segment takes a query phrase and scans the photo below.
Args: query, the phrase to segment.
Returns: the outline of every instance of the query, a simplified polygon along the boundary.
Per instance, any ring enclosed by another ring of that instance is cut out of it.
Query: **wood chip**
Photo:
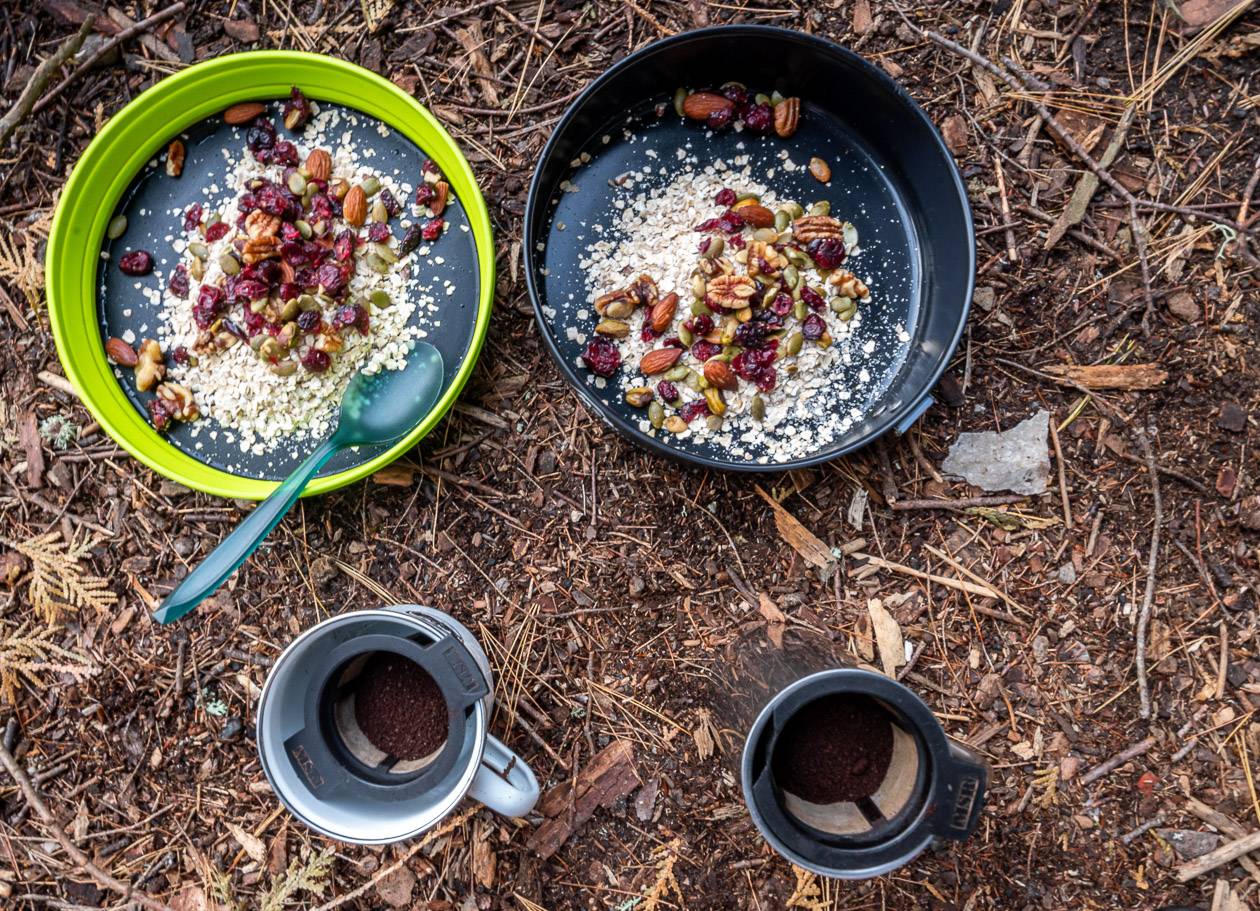
[[[1163,384],[1168,378],[1168,372],[1154,364],[1142,364],[1112,365],[1058,365],[1045,368],[1044,372],[1061,380],[1093,390],[1114,389],[1131,391],[1155,388]]]
[[[829,547],[803,525],[788,511],[758,485],[755,489],[771,507],[774,514],[776,527],[783,540],[799,553],[807,563],[829,572],[836,561]]]
[[[538,805],[538,811],[548,818],[530,837],[527,846],[544,860],[554,854],[575,831],[585,824],[599,807],[607,807],[630,794],[640,783],[634,760],[633,746],[628,740],[614,740],[581,770],[575,781],[562,783],[544,794]]]
[[[863,35],[870,31],[873,26],[873,19],[869,0],[856,0],[853,8],[852,21],[853,31],[858,35]]]
[[[226,826],[233,837],[249,857],[257,863],[262,864],[266,863],[266,850],[262,840],[251,834],[238,825],[228,822]]]
[[[43,477],[45,466],[42,444],[38,429],[38,420],[36,414],[32,411],[25,414],[20,425],[19,432],[20,441],[26,456],[26,473],[27,485],[34,490],[43,487]]]
[[[904,640],[900,626],[884,606],[880,599],[870,599],[867,606],[873,627],[875,642],[884,673],[890,677],[896,678],[896,669],[906,663]]]

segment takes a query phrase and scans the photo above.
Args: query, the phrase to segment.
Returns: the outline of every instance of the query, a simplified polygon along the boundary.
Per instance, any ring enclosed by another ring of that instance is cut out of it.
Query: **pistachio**
[[[754,395],[750,404],[750,410],[752,418],[759,422],[763,421],[765,417],[765,403],[760,395]]]
[[[689,347],[694,343],[694,336],[692,332],[684,326],[680,326],[678,330],[678,337],[683,343]]]
[[[687,422],[677,415],[670,415],[664,422],[664,428],[670,432],[676,434],[684,433],[688,428]]]
[[[767,227],[763,228],[759,228],[754,232],[753,237],[754,241],[767,244],[773,244],[779,240],[779,232],[773,228]]]
[[[126,214],[120,214],[113,217],[108,223],[106,234],[109,239],[114,240],[119,238],[126,232],[128,221]]]
[[[303,294],[298,299],[300,309],[304,312],[318,311],[322,308],[319,302],[313,295],[307,294]]]
[[[249,308],[251,313],[258,314],[262,313],[268,307],[268,301],[265,297],[249,302]]]
[[[264,333],[259,333],[249,338],[249,344],[252,350],[257,353],[261,347],[262,343],[270,337]]]
[[[300,340],[301,336],[297,323],[292,321],[288,321],[284,325],[275,337],[278,344],[285,347],[290,348],[294,347]]]
[[[262,342],[257,350],[259,357],[268,360],[276,360],[284,355],[284,349],[282,345],[276,338],[268,336]]]
[[[724,397],[721,390],[715,387],[711,386],[704,391],[704,395],[709,408],[713,415],[719,416],[724,414],[727,408]]]
[[[804,338],[802,332],[796,331],[787,337],[784,348],[785,355],[795,355],[799,353],[803,345]]]
[[[628,323],[618,320],[610,319],[604,319],[599,322],[595,328],[595,332],[603,335],[618,338],[625,338],[629,333],[629,327]]]
[[[365,194],[370,197],[376,194],[380,189],[380,182],[375,176],[367,176],[360,184]]]
[[[720,236],[715,235],[709,239],[709,243],[702,255],[707,258],[714,258],[719,256],[723,253],[725,246],[725,240]]]
[[[652,401],[648,407],[648,418],[650,423],[653,428],[660,429],[663,425],[665,418],[665,414],[663,406],[658,401]]]
[[[653,392],[650,388],[641,386],[628,389],[625,394],[625,399],[628,404],[636,408],[642,408],[648,405],[653,400],[654,396]]]
[[[287,180],[287,184],[290,191],[299,196],[305,193],[307,185],[307,180],[299,171],[293,171]]]
[[[843,297],[832,300],[832,308],[842,322],[848,322],[856,315],[858,307],[856,302],[850,298]]]
[[[389,220],[389,213],[383,202],[378,199],[374,201],[370,210],[369,217],[372,222],[384,223]]]
[[[295,373],[298,365],[294,360],[286,358],[269,364],[268,369],[274,374],[281,376],[289,376]]]

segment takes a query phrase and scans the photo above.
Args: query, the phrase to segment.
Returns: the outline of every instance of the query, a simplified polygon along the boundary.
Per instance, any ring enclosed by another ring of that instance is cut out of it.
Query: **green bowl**
[[[59,358],[78,395],[101,427],[133,456],[157,472],[188,487],[221,497],[264,499],[278,483],[241,477],[206,465],[167,442],[127,398],[105,357],[99,324],[95,286],[101,246],[109,219],[136,174],[180,131],[239,102],[286,97],[296,84],[311,98],[352,107],[387,124],[418,146],[440,167],[468,216],[477,249],[479,290],[478,309],[472,340],[453,380],[431,412],[391,449],[362,464],[312,481],[305,495],[325,493],[366,477],[403,454],[434,427],[454,403],[471,374],[488,329],[494,289],[494,250],[490,218],[473,173],[455,142],[427,109],[387,80],[358,66],[326,56],[290,51],[257,51],[224,56],[187,68],[148,89],[116,114],[89,145],[65,185],[50,233],[46,259],[49,313]]]

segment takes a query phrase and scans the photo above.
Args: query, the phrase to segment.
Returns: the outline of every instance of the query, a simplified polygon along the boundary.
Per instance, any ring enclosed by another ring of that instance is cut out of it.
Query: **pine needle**
[[[82,607],[92,607],[102,614],[119,599],[109,588],[108,580],[85,572],[80,562],[98,542],[89,538],[63,543],[60,531],[52,531],[23,542],[0,539],[5,544],[26,557],[32,563],[27,593],[35,614],[50,625],[56,623],[64,613],[77,613]]]
[[[46,685],[40,674],[44,672],[69,674],[80,682],[95,673],[96,669],[87,655],[63,648],[50,640],[57,629],[52,627],[37,629],[29,619],[6,634],[5,622],[0,621],[0,699],[12,705],[16,703],[19,688],[24,681],[39,689]]]

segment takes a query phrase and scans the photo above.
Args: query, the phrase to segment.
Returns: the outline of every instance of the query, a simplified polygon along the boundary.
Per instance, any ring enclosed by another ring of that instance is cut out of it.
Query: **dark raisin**
[[[691,353],[698,360],[702,362],[706,361],[721,353],[722,349],[720,345],[702,340],[694,342],[691,348]]]
[[[412,224],[405,232],[399,243],[398,252],[400,256],[404,256],[415,250],[419,245],[422,239],[421,233],[422,229],[421,225],[417,224]]]
[[[117,263],[120,271],[127,275],[137,277],[150,274],[153,270],[154,262],[152,254],[144,250],[136,250],[123,254]]]
[[[826,330],[826,325],[822,317],[815,313],[811,313],[803,322],[801,331],[804,337],[809,340],[818,340]]]
[[[186,267],[181,262],[172,273],[168,282],[168,290],[176,296],[182,299],[186,298],[190,290],[190,282]]]
[[[683,420],[689,423],[696,418],[709,413],[709,408],[706,399],[697,399],[684,404],[680,409],[679,413]]]
[[[309,310],[300,313],[297,319],[297,323],[300,329],[305,332],[310,332],[319,327],[322,321],[320,315],[317,311]]]
[[[395,217],[402,213],[402,205],[388,188],[382,188],[378,197],[391,217]]]
[[[388,225],[381,222],[373,222],[368,227],[368,241],[375,243],[383,243],[387,241],[391,238],[391,233]]]
[[[303,128],[310,119],[312,112],[310,102],[297,86],[292,86],[290,96],[283,106],[283,120],[285,128],[291,131],[297,131]]]
[[[312,348],[301,358],[301,365],[309,371],[315,373],[323,373],[331,366],[331,357],[325,352]]]

